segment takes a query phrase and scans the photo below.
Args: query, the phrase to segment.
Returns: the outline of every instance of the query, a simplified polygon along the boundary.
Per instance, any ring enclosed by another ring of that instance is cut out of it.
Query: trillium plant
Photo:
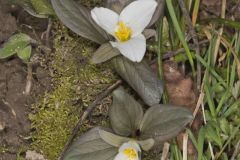
[[[188,123],[192,120],[192,115],[189,110],[174,106],[157,104],[150,107],[144,114],[142,105],[131,96],[125,92],[123,88],[119,88],[113,92],[113,102],[109,112],[110,122],[112,127],[111,129],[99,127],[95,127],[80,137],[69,149],[65,156],[64,160],[141,160],[141,151],[148,151],[177,135],[185,126]]]
[[[52,5],[59,19],[70,29],[77,34],[99,44],[100,46],[93,55],[92,62],[97,64],[98,63],[106,62],[111,63],[116,71],[138,94],[144,101],[147,105],[152,105],[160,102],[163,89],[162,83],[143,58],[146,51],[146,39],[154,35],[155,31],[151,28],[163,12],[163,6],[164,0],[106,0],[105,8],[103,7],[96,7],[92,9],[89,9],[80,4],[79,4],[72,0],[51,0]]]
[[[95,22],[109,34],[115,38],[115,41],[110,41],[111,45],[119,50],[121,54],[129,59],[134,62],[140,62],[143,58],[146,51],[146,39],[142,33],[147,26],[150,22],[155,11],[158,3],[154,0],[138,0],[131,3],[123,9],[120,15],[117,13],[107,8],[95,8],[90,12]]]
[[[145,113],[142,105],[131,96],[125,92],[122,87],[113,92],[113,102],[109,110],[109,117],[112,128],[95,127],[81,136],[69,149],[64,158],[66,160],[140,160],[142,151],[149,151],[160,145],[164,142],[176,136],[192,119],[192,115],[190,111],[180,107],[168,105],[160,105],[161,96],[163,91],[163,86],[161,81],[153,71],[144,59],[146,48],[147,39],[154,35],[155,31],[151,28],[163,13],[163,6],[164,0],[106,0],[106,7],[97,7],[89,9],[78,3],[72,0],[51,0],[54,9],[59,19],[70,29],[77,34],[99,44],[100,46],[93,55],[91,61],[96,64],[105,62],[111,63],[116,72],[128,83],[131,88],[135,90],[141,100],[143,100],[144,106],[150,106]]]

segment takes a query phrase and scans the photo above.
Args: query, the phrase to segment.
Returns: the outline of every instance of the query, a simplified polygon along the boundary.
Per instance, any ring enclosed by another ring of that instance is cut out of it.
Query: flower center
[[[135,160],[137,158],[137,154],[135,150],[132,148],[128,148],[123,151],[123,152],[129,159],[130,160]]]
[[[115,34],[119,41],[122,42],[128,41],[131,37],[132,32],[131,28],[126,26],[124,23],[125,22],[120,21],[118,24],[117,28],[116,29]]]

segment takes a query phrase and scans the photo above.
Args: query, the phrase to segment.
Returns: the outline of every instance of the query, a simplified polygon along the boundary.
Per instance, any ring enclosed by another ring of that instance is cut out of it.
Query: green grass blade
[[[227,88],[227,84],[221,76],[219,76],[219,75],[216,71],[209,67],[207,63],[201,56],[196,54],[195,56],[197,60],[199,60],[202,65],[209,70],[212,75],[226,88]]]
[[[167,0],[166,2],[168,10],[172,20],[174,26],[180,40],[185,50],[188,57],[189,62],[191,66],[194,77],[196,75],[196,71],[195,70],[193,58],[187,43],[185,40],[184,35],[182,32],[176,16],[175,12],[173,7],[172,0]]]
[[[208,18],[210,19],[205,19],[201,22],[212,22],[216,23],[223,24],[226,26],[232,27],[236,29],[240,29],[240,22],[234,21],[228,19],[216,18]]]
[[[216,118],[216,112],[214,103],[212,97],[210,90],[210,89],[207,79],[205,82],[204,88],[208,103],[209,107],[212,117]]]

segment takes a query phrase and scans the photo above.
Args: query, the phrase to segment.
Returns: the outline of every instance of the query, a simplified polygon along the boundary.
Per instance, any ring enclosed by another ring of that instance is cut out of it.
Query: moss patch
[[[56,160],[59,154],[63,148],[73,128],[78,120],[81,113],[95,98],[97,94],[105,88],[113,83],[116,79],[108,65],[102,65],[100,67],[90,64],[89,60],[93,51],[97,48],[95,45],[78,37],[70,36],[68,31],[64,26],[59,26],[56,33],[54,43],[55,52],[51,56],[52,61],[51,65],[53,73],[53,89],[51,92],[47,93],[35,104],[33,106],[34,113],[30,115],[30,119],[32,122],[32,126],[33,130],[32,135],[33,142],[32,145],[33,149],[44,154],[47,159],[52,160]],[[97,125],[106,125],[107,107],[110,102],[110,98],[106,98],[98,107],[87,122],[81,129],[81,131],[85,131],[90,128]]]

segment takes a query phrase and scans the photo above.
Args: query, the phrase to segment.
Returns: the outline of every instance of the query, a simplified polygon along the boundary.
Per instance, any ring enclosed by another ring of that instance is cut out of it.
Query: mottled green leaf
[[[118,152],[118,148],[114,147],[107,143],[100,137],[99,132],[100,128],[98,127],[96,127],[87,132],[83,135],[77,140],[74,143],[69,149],[65,155],[64,158],[64,160],[113,160],[115,156]]]
[[[15,4],[20,6],[31,15],[38,18],[47,18],[48,16],[49,15],[39,14],[37,13],[34,7],[31,2],[31,0],[10,0],[11,3]]]
[[[163,142],[178,135],[180,131],[184,129],[184,128],[192,119],[192,113],[188,109],[174,106],[170,105],[154,105],[147,110],[142,121],[140,129],[141,137],[143,139],[150,138],[154,138],[157,142],[158,143]]]
[[[35,10],[37,14],[41,15],[45,15],[50,16],[55,15],[55,13],[52,7],[50,2],[47,0],[30,0],[34,9]]]
[[[29,61],[30,57],[31,57],[32,47],[33,46],[28,46],[26,47],[22,50],[18,52],[17,53],[18,57],[24,61],[26,62]]]
[[[110,119],[111,125],[115,133],[116,133],[123,136],[128,136],[135,132],[138,129],[142,119],[143,115],[143,111],[141,105],[131,96],[125,92],[123,88],[119,88],[113,92],[113,102],[109,112]]]
[[[143,61],[140,63],[134,63],[127,59],[122,56],[118,56],[113,59],[112,62],[116,71],[138,94],[144,101],[144,102],[150,106],[159,103],[162,95],[163,90],[163,86],[162,83],[155,73],[154,74],[148,64]]]
[[[109,38],[106,32],[97,25],[94,21],[91,16],[90,10],[83,6],[77,3],[72,0],[51,0],[54,9],[58,17],[66,26],[79,35],[83,37],[93,41],[100,44],[103,44],[107,42]]]
[[[92,61],[92,63],[96,64],[101,63],[107,61],[116,56],[120,54],[119,50],[115,48],[114,49],[110,43],[106,43],[102,45],[101,45],[94,54],[91,61]]]
[[[14,35],[4,44],[2,48],[0,48],[0,59],[6,58],[11,56],[17,53],[22,50],[30,43],[31,39],[28,35],[20,33],[15,35]]]

